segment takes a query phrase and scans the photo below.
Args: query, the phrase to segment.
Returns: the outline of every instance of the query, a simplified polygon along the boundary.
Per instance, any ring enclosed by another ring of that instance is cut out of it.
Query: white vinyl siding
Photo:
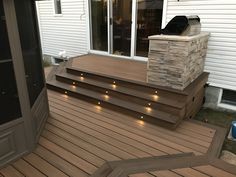
[[[167,0],[166,20],[164,18],[164,25],[176,15],[198,15],[201,19],[202,27],[202,31],[210,32],[211,36],[209,41],[208,50],[205,66],[205,71],[211,72],[210,73],[209,81],[210,85],[233,90],[236,90],[236,0],[178,0]]]
[[[42,42],[43,54],[54,56],[58,56],[59,52],[66,51],[66,56],[72,57],[85,54],[88,52],[87,41],[87,25],[86,23],[87,17],[85,16],[87,7],[86,6],[86,0],[61,0],[61,4],[62,14],[55,14],[54,4],[54,0],[46,0],[37,2],[37,8],[39,16],[39,22],[41,37]]]

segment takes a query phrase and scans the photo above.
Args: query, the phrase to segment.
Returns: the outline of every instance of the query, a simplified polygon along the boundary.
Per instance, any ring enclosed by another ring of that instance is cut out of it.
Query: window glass
[[[107,21],[107,0],[91,0],[91,19],[92,25],[91,23],[92,29],[91,34],[92,32],[92,38],[91,45],[93,50],[108,51],[108,40]]]
[[[44,87],[43,71],[42,64],[41,46],[40,45],[38,33],[38,29],[35,12],[36,12],[35,6],[35,2],[31,0],[25,0],[23,1],[15,0],[15,6],[17,17],[18,26],[20,37],[23,56],[27,85],[29,93],[31,107],[34,103]]]
[[[137,0],[137,27],[136,52],[136,56],[138,56],[147,57],[148,55],[149,45],[148,36],[153,35],[160,34],[161,24],[162,20],[163,2],[163,0]]]
[[[61,4],[61,0],[54,0],[55,12],[55,14],[62,14]]]
[[[6,21],[3,7],[3,3],[2,0],[0,0],[0,125],[18,118],[22,117],[21,112],[19,98],[18,96],[16,83],[14,71],[13,66],[12,58],[10,50],[9,41],[7,32]]]
[[[226,104],[235,105],[236,107],[236,92],[235,91],[227,90],[224,89],[223,92],[222,98],[221,102]]]

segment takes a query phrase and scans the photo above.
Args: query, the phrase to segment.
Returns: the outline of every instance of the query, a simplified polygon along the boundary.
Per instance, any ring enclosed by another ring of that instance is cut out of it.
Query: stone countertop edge
[[[153,35],[148,37],[149,40],[162,40],[177,41],[189,41],[193,40],[197,38],[208,36],[209,38],[210,34],[209,32],[201,32],[200,34],[192,36],[185,36],[169,35]]]

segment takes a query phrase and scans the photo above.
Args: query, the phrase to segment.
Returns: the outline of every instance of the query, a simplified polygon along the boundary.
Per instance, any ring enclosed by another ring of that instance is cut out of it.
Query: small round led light
[[[142,116],[139,118],[143,119],[145,117]]]
[[[108,94],[110,92],[107,91],[104,93]]]
[[[67,94],[69,92],[66,91],[63,93]]]
[[[148,106],[151,106],[151,103],[148,103]]]
[[[113,84],[116,84],[115,80],[114,82],[113,80]]]
[[[74,85],[77,83],[73,82],[73,86]]]
[[[82,73],[79,75],[83,76],[83,73]]]
[[[155,91],[155,94],[159,93],[157,92],[159,91]]]
[[[102,102],[98,102],[98,105],[102,104],[100,103]]]

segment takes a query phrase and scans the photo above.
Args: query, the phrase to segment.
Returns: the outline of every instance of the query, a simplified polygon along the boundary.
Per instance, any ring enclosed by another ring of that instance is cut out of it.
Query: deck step
[[[143,118],[143,119],[147,117],[150,118],[150,117],[159,120],[164,121],[171,124],[175,124],[178,123],[178,117],[162,111],[151,109],[153,110],[147,110],[146,107],[142,106],[139,105],[131,102],[125,101],[121,99],[111,97],[109,98],[104,97],[104,96],[97,92],[82,88],[83,87],[76,87],[76,88],[68,84],[56,80],[52,80],[47,82],[48,87],[58,91],[64,94],[75,96],[82,99],[93,102],[99,106],[108,106],[108,104],[111,106],[115,105],[114,106],[125,109],[132,112],[136,113],[138,119],[139,118]]]
[[[109,84],[87,78],[80,79],[76,76],[66,73],[59,73],[61,74],[56,74],[56,80],[72,85],[76,87],[80,87],[89,90],[97,92],[102,95],[106,97],[110,96],[109,97],[121,99],[125,101],[132,102],[144,107],[151,107],[158,110],[171,113],[171,114],[176,115],[182,118],[184,118],[185,114],[185,106],[184,102],[180,102],[175,100],[174,99],[172,103],[172,100],[164,97],[165,96],[161,96],[156,100],[154,99],[155,97],[149,94],[150,95],[134,90],[135,89],[130,89],[122,88],[122,86],[118,86],[114,88]]]
[[[53,72],[47,80],[47,84],[48,88],[55,90],[64,94],[72,96],[93,103],[101,108],[104,107],[129,115],[138,119],[141,119],[172,129],[176,128],[183,119],[193,117],[201,107],[204,94],[204,86],[207,80],[208,74],[204,73],[189,86],[186,90],[182,91],[150,85],[146,83],[139,83],[120,78],[110,76],[104,76],[100,74],[78,70],[70,66],[68,63],[63,63],[52,71]]]

